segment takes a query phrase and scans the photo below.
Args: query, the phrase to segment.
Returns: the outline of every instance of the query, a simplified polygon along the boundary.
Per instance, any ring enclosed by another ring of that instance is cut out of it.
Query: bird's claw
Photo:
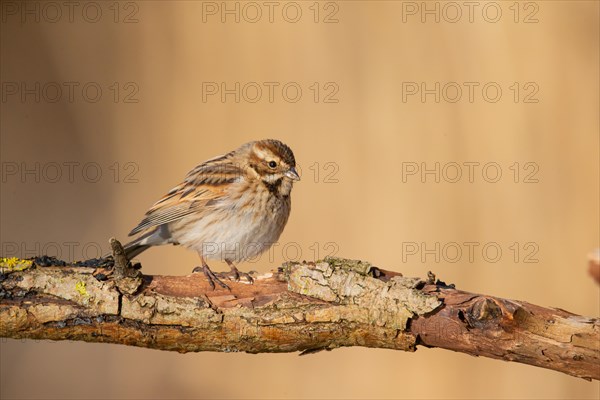
[[[199,266],[193,269],[192,273],[197,273],[201,272],[204,273],[205,277],[207,278],[208,282],[213,290],[215,290],[215,283],[216,283],[220,286],[225,289],[231,290],[230,287],[221,281],[214,272],[212,272],[208,266],[204,265],[205,266]]]
[[[222,272],[215,274],[221,278],[227,279],[238,282],[238,280],[239,282],[241,277],[243,277],[251,284],[255,283],[253,278],[252,278],[250,274],[242,271],[240,271],[235,267],[231,267],[231,270],[228,272]]]

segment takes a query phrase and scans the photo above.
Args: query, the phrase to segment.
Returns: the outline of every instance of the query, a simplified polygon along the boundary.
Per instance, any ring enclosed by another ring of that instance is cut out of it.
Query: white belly
[[[195,250],[208,260],[228,260],[235,263],[253,259],[271,247],[279,238],[287,221],[290,209],[289,202],[280,202],[268,212],[259,207],[256,213],[244,212],[228,209],[216,209],[197,220],[192,216],[181,220],[170,228],[172,236],[180,245]],[[179,230],[177,225],[186,227]]]

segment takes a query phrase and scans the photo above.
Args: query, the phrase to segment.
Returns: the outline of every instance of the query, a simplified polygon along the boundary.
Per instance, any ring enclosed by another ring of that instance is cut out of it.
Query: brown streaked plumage
[[[234,264],[255,257],[269,248],[279,237],[287,222],[291,207],[290,197],[293,184],[299,177],[295,169],[296,163],[291,148],[277,140],[268,139],[244,144],[234,151],[206,161],[193,169],[187,174],[183,182],[171,190],[148,210],[143,220],[128,235],[140,235],[137,239],[125,245],[126,256],[130,259],[152,246],[168,244],[182,245],[199,253],[203,270],[213,288],[215,282],[223,287],[227,287],[208,267],[206,260],[215,259],[226,261],[231,268],[230,275],[239,280],[239,273]]]

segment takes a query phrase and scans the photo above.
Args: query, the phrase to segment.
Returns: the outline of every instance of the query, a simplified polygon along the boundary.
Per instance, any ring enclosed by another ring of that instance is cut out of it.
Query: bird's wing
[[[189,172],[183,182],[171,190],[148,210],[144,219],[128,234],[131,236],[152,227],[176,221],[192,213],[201,212],[209,206],[225,196],[227,187],[243,178],[244,173],[242,168],[231,161],[227,155],[218,157],[199,165]]]

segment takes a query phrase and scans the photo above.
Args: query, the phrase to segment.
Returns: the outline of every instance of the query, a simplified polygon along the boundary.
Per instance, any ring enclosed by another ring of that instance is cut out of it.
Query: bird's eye
[[[268,164],[269,167],[273,169],[276,168],[277,164],[275,161],[270,161]]]

